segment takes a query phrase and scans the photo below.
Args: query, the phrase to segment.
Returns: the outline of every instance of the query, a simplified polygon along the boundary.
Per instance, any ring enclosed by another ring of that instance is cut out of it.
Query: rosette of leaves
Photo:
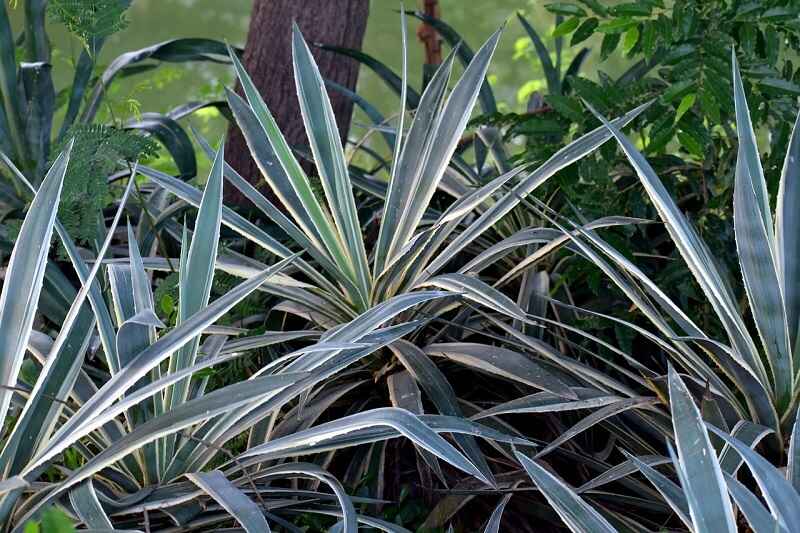
[[[525,149],[516,153],[514,161],[539,163],[552,155],[558,147],[597,125],[596,120],[582,112],[582,101],[588,101],[605,115],[614,116],[650,98],[655,102],[634,124],[633,136],[652,165],[722,264],[736,264],[730,220],[737,148],[730,62],[731,47],[735,47],[741,59],[743,84],[753,110],[753,121],[756,131],[769,129],[763,162],[770,190],[775,192],[793,120],[796,96],[800,93],[795,55],[799,47],[796,3],[783,1],[737,2],[681,0],[673,3],[644,0],[611,5],[603,1],[552,2],[544,6],[554,15],[553,48],[523,17],[519,20],[529,35],[545,74],[548,91],[523,113],[493,114],[473,121],[476,126],[487,123],[502,129],[506,141],[522,142]],[[553,197],[550,207],[572,216],[571,207],[564,211],[563,197],[579,208],[581,216],[591,220],[608,212],[608,206],[623,215],[652,219],[657,213],[615,147],[608,144],[550,182],[545,192]],[[645,226],[616,235],[615,247],[627,255],[652,256],[645,268],[660,284],[680,286],[680,301],[702,310],[704,298],[680,261],[663,261],[665,256],[675,259],[664,231],[660,226]],[[601,69],[590,75],[560,71],[551,57],[554,48],[558,56],[560,39],[577,51],[594,36],[599,46],[589,52],[603,61],[609,59],[630,61],[629,69],[612,77],[613,61],[599,64]],[[597,280],[581,265],[571,265],[563,284],[570,286],[575,298],[589,305],[596,302]],[[722,273],[735,283],[729,271]],[[577,282],[587,279],[593,286]],[[611,312],[613,305],[602,310]]]
[[[97,225],[97,218],[112,199],[109,193],[107,177],[127,164],[153,157],[158,153],[158,144],[150,138],[112,126],[93,124],[81,125],[72,128],[66,138],[74,139],[71,163],[66,171],[62,201],[59,211],[59,218],[71,234],[80,241],[90,241],[96,237]]]
[[[166,531],[178,524],[182,530],[194,531],[238,522],[248,532],[272,531],[270,524],[289,528],[298,513],[317,515],[336,532],[357,533],[360,523],[399,533],[408,531],[363,513],[365,505],[374,508],[378,500],[350,496],[339,481],[320,464],[286,459],[369,445],[404,436],[436,459],[480,480],[485,477],[467,456],[448,442],[440,433],[495,439],[508,444],[530,447],[529,441],[453,416],[424,416],[401,407],[348,410],[335,420],[321,421],[323,411],[353,387],[329,387],[331,377],[416,328],[416,321],[379,327],[411,305],[443,296],[442,291],[418,291],[340,326],[329,339],[308,331],[275,331],[233,340],[215,324],[251,293],[282,279],[282,271],[300,258],[297,253],[255,273],[212,300],[215,270],[227,260],[220,252],[220,223],[228,216],[222,204],[224,153],[220,146],[205,185],[192,234],[184,228],[179,262],[178,319],[171,328],[157,318],[151,282],[144,267],[154,258],[142,256],[132,225],[127,228],[128,257],[118,260],[106,258],[131,193],[136,172],[135,168],[90,268],[56,215],[73,143],[69,143],[37,189],[13,164],[9,165],[20,183],[34,194],[8,265],[0,297],[0,343],[6,356],[0,362],[0,522],[5,530],[56,530],[47,517],[54,506],[64,509],[69,517],[91,530],[137,530]],[[80,290],[66,294],[69,309],[53,336],[33,328],[48,267],[48,249],[56,232],[82,285]],[[316,343],[261,366],[249,378],[212,389],[206,371],[261,347],[318,339]],[[251,430],[261,433],[263,414],[276,421],[261,438],[240,439]],[[283,481],[301,478],[319,482],[297,490]],[[27,360],[35,367],[30,389],[21,370]],[[97,281],[101,268],[108,272],[108,294]],[[86,356],[93,338],[100,339],[90,362]]]
[[[261,173],[286,209],[282,211],[229,166],[224,167],[225,178],[286,236],[286,243],[229,209],[223,209],[220,223],[257,247],[279,257],[291,257],[294,249],[304,251],[291,270],[260,288],[279,301],[264,311],[316,334],[328,346],[365,340],[362,330],[378,323],[400,333],[363,357],[358,350],[327,349],[304,361],[274,360],[292,371],[308,368],[332,369],[321,378],[327,386],[357,395],[356,401],[322,408],[357,410],[390,404],[417,413],[435,412],[457,419],[472,411],[470,396],[476,391],[458,389],[480,371],[520,387],[552,391],[555,397],[577,399],[577,394],[551,370],[552,351],[524,353],[495,345],[514,321],[528,322],[526,311],[488,282],[481,272],[505,251],[486,250],[478,265],[457,267],[492,240],[487,236],[542,184],[565,167],[589,154],[609,139],[610,133],[602,128],[584,135],[538,168],[512,167],[490,180],[457,181],[452,171],[461,161],[459,146],[474,105],[489,106],[486,72],[500,32],[473,53],[459,47],[448,56],[419,95],[407,85],[407,68],[399,78],[400,110],[396,127],[383,127],[393,147],[391,160],[372,176],[349,164],[333,119],[327,92],[311,53],[297,27],[293,37],[294,67],[298,98],[323,194],[316,194],[308,176],[277,127],[273,117],[241,63],[231,56],[244,96],[228,91],[229,104]],[[390,447],[376,446],[363,449],[347,470],[345,486],[369,487],[370,494],[395,497],[384,491],[384,465],[395,463]],[[190,205],[201,205],[203,194],[189,183],[142,165],[139,170],[156,185]],[[501,481],[494,464],[469,434],[454,437],[479,473],[475,487]],[[208,446],[220,446],[246,429],[229,417],[204,423],[196,432]],[[421,451],[419,473],[423,489],[452,478],[427,451]],[[251,253],[225,256],[223,268],[240,277],[261,265]],[[254,403],[246,415],[260,422],[250,433],[250,441],[263,441],[270,428],[262,408]],[[180,453],[191,461],[205,461],[208,453],[201,444],[188,443]],[[440,191],[460,186],[456,201],[440,201]],[[372,216],[364,216],[363,205],[377,198],[381,209]],[[643,110],[641,106],[614,121],[622,128]],[[530,243],[540,242],[542,233],[516,235]],[[456,60],[466,65],[460,78],[453,74]],[[197,138],[205,151],[213,156],[213,149],[203,138]],[[441,523],[443,514],[434,509],[429,518]],[[152,266],[164,270],[167,258],[161,257]],[[403,21],[403,62],[406,66],[405,26]],[[415,110],[408,124],[405,110],[411,107]],[[514,461],[506,449],[498,453]],[[470,333],[485,328],[487,335]],[[544,238],[561,235],[545,232]],[[425,527],[440,527],[427,521]]]
[[[647,125],[665,113],[657,100],[664,83],[647,77],[639,79],[641,69],[635,67],[617,80],[600,73],[598,81],[579,76],[585,57],[596,52],[584,47],[572,53],[568,50],[571,32],[561,33],[568,18],[564,14],[554,16],[558,30],[553,33],[553,48],[522,15],[517,19],[530,38],[532,49],[540,59],[547,90],[533,96],[525,112],[509,113],[499,111],[491,86],[487,82],[481,87],[477,103],[481,111],[469,123],[440,185],[440,195],[433,198],[461,197],[468,190],[490,182],[517,165],[546,166],[568,145],[579,141],[601,124],[584,110],[581,98],[588,100],[609,116],[621,116],[633,108],[642,112],[632,123],[634,136],[641,139]],[[631,217],[653,219],[656,214],[647,200],[636,187],[636,178],[621,164],[616,146],[607,144],[599,146],[539,185],[539,195],[554,209],[572,214],[574,205],[585,220],[598,219],[611,210]],[[556,290],[567,290],[580,303],[609,305],[603,311],[625,312],[611,302],[597,300],[596,295],[603,281],[596,271],[579,262],[541,261],[539,273],[530,272],[522,281],[504,275],[527,256],[521,248],[493,270],[506,283],[513,281],[519,284],[518,301],[527,306],[535,306],[531,295],[543,287],[544,280],[549,278]],[[681,158],[670,155],[650,160],[662,175],[671,174],[684,191],[693,211],[699,202],[707,202],[707,216],[697,221],[703,229],[710,226],[716,251],[725,249],[728,225],[719,219],[727,213],[724,193],[727,175],[717,176],[703,168],[687,168]],[[524,202],[519,202],[507,215],[496,221],[474,245],[479,249],[526,229],[547,224]],[[619,225],[609,237],[629,257],[635,253],[654,254],[654,244],[663,242],[663,232],[652,225],[636,227]],[[323,45],[323,49],[352,57],[377,76],[399,97],[403,88],[402,77],[388,65],[364,52]],[[465,67],[473,56],[473,50],[457,31],[444,21],[416,12],[407,13],[434,26],[454,55]],[[373,130],[382,134],[390,147],[394,146],[392,136],[385,131],[388,119],[377,110],[380,106],[351,91],[330,84],[333,89],[347,94],[369,119]],[[654,270],[678,279],[684,288],[684,299],[702,299],[678,262],[671,262],[666,269],[662,263],[655,265]],[[364,173],[375,174],[391,166],[387,159],[381,159],[374,145],[360,139],[354,146],[368,146]],[[415,110],[421,98],[415,88],[405,85],[408,107]],[[699,189],[706,184],[715,185],[714,194],[702,195]],[[445,204],[435,206],[445,210]]]

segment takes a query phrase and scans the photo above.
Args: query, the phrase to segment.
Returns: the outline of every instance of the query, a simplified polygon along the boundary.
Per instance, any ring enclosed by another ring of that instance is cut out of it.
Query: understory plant
[[[228,521],[231,515],[249,531],[269,531],[269,523],[290,526],[295,513],[329,515],[345,531],[356,531],[359,522],[388,531],[407,530],[357,513],[353,504],[376,505],[374,500],[349,497],[339,482],[316,463],[285,462],[285,458],[381,441],[403,434],[432,456],[483,480],[483,475],[463,454],[438,435],[440,431],[491,438],[524,447],[528,442],[467,420],[437,416],[419,417],[401,408],[371,409],[310,427],[317,419],[315,402],[329,402],[343,393],[324,382],[328,377],[414,329],[413,322],[379,327],[386,320],[366,315],[341,326],[338,333],[276,359],[248,379],[209,391],[200,372],[258,347],[318,336],[307,332],[272,332],[231,341],[211,325],[254,290],[267,284],[299,257],[295,254],[256,273],[213,302],[208,301],[217,261],[218,233],[222,210],[222,148],[218,151],[203,195],[192,235],[184,229],[179,270],[181,274],[178,323],[167,331],[155,314],[150,282],[132,228],[127,229],[128,259],[104,261],[137,174],[135,167],[101,248],[90,269],[55,216],[70,152],[67,146],[37,190],[13,165],[16,178],[36,194],[12,253],[0,299],[0,341],[4,347],[0,401],[3,436],[0,512],[5,529],[18,531],[54,504],[65,509],[74,519],[92,529],[167,527],[164,521],[190,531]],[[33,329],[51,237],[55,228],[82,284],[54,338]],[[265,416],[273,417],[266,439],[235,452],[214,443],[202,429],[248,431]],[[330,487],[330,493],[312,489],[299,491],[282,485],[280,479],[311,478]],[[96,275],[107,265],[112,307],[107,306]],[[29,352],[36,370],[29,384],[20,375]],[[441,291],[419,291],[413,296],[421,301],[448,296]],[[86,355],[94,338],[100,340],[96,355],[100,363],[88,364]],[[197,503],[198,494],[207,494],[222,507]]]
[[[554,301],[555,306],[612,322],[635,333],[643,341],[633,353],[609,344],[564,321],[547,320],[554,328],[565,327],[564,334],[590,340],[596,346],[582,351],[598,359],[597,381],[608,387],[627,387],[652,394],[671,405],[671,427],[662,425],[662,414],[645,405],[629,406],[664,438],[675,441],[677,456],[669,445],[667,458],[653,433],[641,429],[625,434],[632,421],[619,417],[615,445],[622,460],[604,474],[589,479],[572,489],[531,461],[522,461],[544,494],[572,530],[616,530],[592,508],[580,503],[577,493],[585,495],[640,471],[658,489],[659,497],[690,531],[737,530],[732,509],[738,508],[754,531],[791,531],[797,528],[796,445],[798,401],[797,239],[793,228],[796,215],[798,132],[796,121],[787,152],[773,213],[736,57],[731,57],[738,140],[733,220],[741,288],[732,287],[722,272],[722,266],[659,179],[651,166],[627,137],[593,110],[613,133],[657,211],[676,248],[714,312],[716,335],[698,325],[703,318],[686,313],[670,294],[675,288],[663,288],[595,231],[548,210],[542,203],[532,206],[564,232],[570,252],[594,265],[618,288],[642,320],[635,322]],[[540,407],[539,399],[532,396],[490,409],[486,414],[530,412]],[[567,432],[584,431],[613,414],[603,407],[577,423]],[[666,477],[651,467],[671,464],[673,477]],[[752,478],[736,476],[742,461],[748,465]],[[627,497],[629,488],[617,484],[613,498]],[[654,498],[639,494],[638,505],[645,506]],[[631,517],[629,527],[642,528],[642,523]],[[542,458],[550,445],[535,456]],[[750,450],[758,445],[762,455]]]
[[[736,292],[721,271],[722,267],[687,218],[679,209],[646,160],[617,128],[608,123],[669,233],[677,250],[708,300],[726,337],[722,342],[705,333],[667,294],[625,258],[598,237],[588,232],[581,232],[571,240],[579,250],[614,282],[664,338],[661,347],[674,364],[708,386],[720,413],[765,425],[775,432],[777,449],[782,450],[798,406],[797,372],[799,364],[797,274],[797,235],[792,229],[796,215],[794,205],[798,189],[796,159],[800,144],[796,122],[785,158],[774,215],[771,205],[742,81],[734,55],[732,59],[738,140],[736,182],[733,201],[733,222],[739,269],[747,305],[747,314],[742,311],[735,297]]]
[[[181,176],[194,177],[197,172],[195,153],[188,135],[178,120],[205,106],[206,102],[189,102],[166,114],[135,110],[122,116],[104,112],[104,106],[109,104],[108,92],[115,81],[152,70],[161,64],[200,61],[227,62],[227,55],[224,43],[209,39],[175,39],[127,52],[112,60],[98,73],[102,65],[101,52],[108,37],[125,27],[129,0],[98,1],[94,0],[24,0],[18,4],[3,2],[0,10],[0,149],[37,186],[66,143],[74,138],[77,145],[72,154],[72,164],[67,170],[60,209],[62,222],[80,245],[91,245],[103,239],[97,233],[98,219],[112,204],[117,191],[109,188],[108,177],[122,169],[128,169],[134,161],[155,157],[161,144]],[[61,23],[82,42],[81,51],[74,63],[71,82],[65,87],[56,87],[53,77],[52,52],[47,22]],[[12,239],[31,194],[4,168],[0,174],[0,207],[7,239]],[[15,35],[9,19],[9,9],[19,9],[24,15],[23,31]]]
[[[441,416],[461,418],[480,410],[456,392],[457,383],[440,369],[436,360],[457,363],[471,374],[477,371],[503,381],[510,380],[521,394],[537,389],[555,398],[588,399],[595,392],[571,390],[578,382],[557,370],[558,351],[525,334],[507,347],[499,343],[515,323],[535,326],[524,309],[476,276],[480,269],[447,270],[453,258],[467,252],[484,252],[479,261],[484,265],[503,255],[480,239],[554,173],[595,149],[611,137],[603,127],[584,135],[537,169],[511,168],[485,184],[466,189],[460,197],[440,211],[432,200],[443,182],[476,100],[480,98],[488,63],[500,34],[495,34],[476,52],[448,96],[447,87],[457,52],[451,53],[435,73],[418,100],[410,126],[406,127],[404,105],[392,139],[393,156],[384,181],[348,166],[323,83],[306,43],[296,28],[293,35],[295,81],[312,154],[322,186],[318,192],[280,133],[270,113],[236,56],[231,55],[245,98],[228,91],[229,106],[264,177],[282,204],[279,208],[227,165],[223,171],[227,180],[284,234],[282,242],[231,210],[223,208],[221,223],[250,243],[279,257],[288,257],[299,248],[310,258],[299,257],[281,280],[263,285],[261,290],[277,298],[269,313],[289,316],[302,327],[322,332],[322,341],[359,342],[343,325],[407,324],[409,331],[340,374],[325,378],[343,391],[364,391],[359,407],[390,404],[426,417],[428,400]],[[392,458],[384,446],[370,448],[349,468],[357,481],[373,463],[379,474],[370,474],[373,491],[385,490],[380,472]],[[199,190],[162,172],[141,165],[142,174],[187,204],[200,205]],[[488,458],[472,437],[460,435],[454,438],[488,485],[498,483]],[[211,421],[196,432],[214,446],[220,446],[246,428],[231,421]],[[423,451],[420,473],[426,486],[448,479],[435,458]],[[341,354],[322,352],[309,359],[288,362],[285,368],[304,371],[341,359]],[[260,422],[250,433],[249,440],[257,443],[267,438],[271,424],[266,412],[258,407],[248,416]],[[235,274],[259,267],[257,261],[230,250],[226,259],[228,271]],[[375,197],[385,204],[378,217],[360,220],[359,201],[372,202]],[[615,121],[622,126],[633,120],[645,107],[639,107]],[[503,462],[515,461],[510,449],[496,448]],[[619,218],[596,222],[598,227],[625,223]],[[203,445],[191,442],[185,453],[194,453]],[[209,154],[213,149],[202,139],[197,139]],[[552,232],[533,239],[553,238]],[[386,388],[375,391],[375,381]]]

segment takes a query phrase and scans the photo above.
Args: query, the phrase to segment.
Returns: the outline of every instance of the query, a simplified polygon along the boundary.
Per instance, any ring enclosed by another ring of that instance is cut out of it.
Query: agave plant
[[[784,472],[774,466],[745,443],[705,421],[686,386],[676,371],[670,367],[668,379],[669,397],[674,430],[674,444],[668,443],[669,457],[629,457],[615,475],[617,479],[638,472],[650,481],[686,528],[693,532],[738,531],[735,510],[740,511],[754,533],[790,532],[800,528],[800,487],[797,470],[798,450],[796,445],[800,424],[794,423],[788,465]],[[612,533],[618,531],[603,515],[565,482],[540,464],[521,453],[516,453],[527,473],[570,530],[576,532],[594,531]],[[737,478],[742,465],[747,465],[757,490]],[[679,484],[657,470],[656,465],[669,465]],[[715,437],[721,444],[716,446],[711,442]],[[635,517],[629,516],[630,522],[636,524]]]
[[[564,54],[563,37],[554,33],[554,46],[551,50],[523,15],[518,12],[517,19],[529,37],[540,62],[547,89],[545,98],[537,92],[531,95],[526,114],[500,114],[490,83],[484,82],[478,94],[479,116],[472,119],[439,183],[441,195],[459,199],[519,165],[520,158],[527,161],[543,161],[571,139],[576,139],[591,127],[595,120],[589,113],[585,119],[574,108],[578,101],[570,82],[578,73],[589,52],[589,48],[582,48],[574,54]],[[520,277],[506,275],[535,253],[536,245],[511,247],[509,254],[498,254],[488,266],[497,273],[506,294],[516,293],[515,301],[525,312],[542,314],[547,308],[542,295],[549,295],[552,288],[568,294],[579,291],[574,274],[562,270],[571,263],[559,261],[552,255],[538,256],[536,269],[522,268]],[[379,133],[392,152],[395,145],[394,129],[390,126],[393,117],[384,116],[373,104],[361,95],[333,83],[328,83],[329,87],[352,99],[369,120],[366,131],[350,141],[354,148],[349,156],[350,168],[356,182],[364,175],[374,175],[392,166],[373,139]],[[518,237],[530,228],[541,226],[547,222],[522,199],[518,206],[484,230],[480,237],[470,242],[467,252],[476,256],[501,240]],[[557,210],[570,207],[563,199],[576,182],[604,207],[603,201],[591,185],[596,180],[611,183],[600,169],[606,165],[590,157],[576,170],[541,190],[539,195]],[[419,104],[421,95],[386,64],[365,52],[331,45],[319,44],[322,49],[347,56],[369,69],[396,95],[400,97],[405,87],[408,108],[413,112]],[[458,32],[444,21],[417,11],[407,11],[406,14],[432,26],[452,49],[457,60],[466,68],[474,57],[474,52]],[[368,197],[358,205],[364,211],[373,208],[379,218],[386,190],[373,184],[364,190]],[[640,62],[614,82],[620,87],[629,87],[631,81],[643,76],[653,65]],[[526,136],[530,152],[520,155],[518,143],[520,136]],[[490,200],[473,208],[479,215],[492,206]],[[541,119],[543,123],[556,125],[528,128],[526,120],[536,121]],[[543,329],[525,326],[526,333],[540,337]],[[646,101],[651,93],[637,94],[638,102]],[[507,193],[511,187],[506,182],[498,191]],[[645,221],[616,219],[619,224]],[[556,14],[556,28],[563,18]],[[599,161],[612,158],[606,152]],[[583,269],[581,279],[592,270]],[[554,120],[565,109],[571,111]],[[579,128],[569,127],[577,121]],[[370,194],[377,199],[369,202]],[[565,284],[565,275],[571,279]]]
[[[173,522],[182,528],[213,527],[235,518],[247,531],[265,531],[274,523],[289,528],[296,513],[331,516],[346,531],[355,531],[358,523],[388,531],[403,529],[355,512],[354,501],[369,509],[382,501],[352,498],[326,469],[350,447],[345,478],[358,481],[372,464],[386,464],[386,439],[407,436],[419,452],[420,472],[449,483],[455,470],[468,476],[455,482],[462,495],[499,487],[513,492],[522,477],[493,469],[475,437],[489,439],[502,465],[518,460],[531,470],[528,457],[512,450],[534,445],[496,417],[513,413],[554,413],[598,409],[536,452],[564,454],[603,474],[582,488],[582,493],[615,479],[641,490],[643,483],[624,478],[638,467],[633,458],[616,470],[590,451],[561,449],[563,444],[600,422],[637,445],[629,450],[650,466],[659,461],[657,447],[634,432],[641,427],[670,436],[669,415],[659,405],[659,375],[620,350],[603,345],[636,367],[636,371],[592,353],[622,376],[612,377],[517,327],[550,324],[598,343],[603,341],[557,320],[531,317],[524,308],[478,277],[482,270],[519,246],[543,245],[498,281],[496,287],[563,245],[599,262],[659,327],[666,340],[651,334],[685,372],[706,383],[719,413],[728,413],[740,399],[689,346],[691,342],[719,357],[736,353],[690,329],[683,338],[671,333],[672,323],[692,324],[640,271],[596,236],[595,229],[637,221],[615,216],[566,229],[528,195],[561,169],[617,136],[630,151],[618,129],[637,117],[643,106],[577,139],[536,169],[517,167],[463,193],[442,211],[432,199],[442,185],[481,89],[499,31],[478,51],[447,95],[456,49],[434,74],[419,100],[407,132],[404,94],[387,180],[355,172],[347,163],[322,79],[306,44],[296,27],[293,34],[295,81],[321,188],[321,195],[281,135],[271,115],[234,53],[229,54],[244,91],[244,99],[229,91],[228,103],[266,180],[283,205],[279,209],[224,162],[223,151],[197,139],[214,162],[204,191],[154,169],[137,167],[91,270],[55,216],[69,153],[61,155],[38,190],[5,158],[19,183],[36,196],[14,250],[0,302],[0,338],[11,357],[3,359],[0,401],[4,433],[0,517],[16,529],[54,503],[62,506],[88,527],[102,529]],[[163,227],[181,243],[179,258],[143,256],[135,230],[127,231],[127,258],[104,259],[137,171],[179,199],[177,208],[198,207],[194,228],[176,222],[174,207],[161,210],[155,223],[139,224],[142,241]],[[58,233],[83,287],[69,298],[69,309],[55,340],[32,330],[53,227]],[[214,321],[256,289],[278,299],[269,312],[297,316],[310,328],[228,339],[231,329],[213,328]],[[437,361],[453,362],[508,384],[523,397],[484,410],[461,397]],[[248,379],[213,391],[200,371],[264,346],[281,346],[279,352]],[[148,269],[161,270],[178,261],[178,323],[168,331],[155,314]],[[221,204],[223,176],[288,236],[288,245]],[[497,243],[483,240],[487,232],[521,203],[553,221],[557,229],[526,228]],[[273,267],[219,246],[221,224],[280,259]],[[209,304],[214,270],[224,270],[247,280]],[[362,221],[357,207],[361,192],[385,197],[385,206],[377,221]],[[751,446],[767,433],[752,423],[736,424],[730,434]],[[19,376],[27,351],[39,360],[38,376],[28,388]],[[509,496],[502,497],[485,529],[497,532]],[[276,480],[290,476],[316,480],[301,490],[289,489]],[[361,387],[385,379],[388,394],[352,394]],[[96,277],[107,264],[110,294],[104,295]],[[83,362],[89,346],[102,362],[99,369]],[[624,512],[602,508],[614,523],[626,524]],[[643,293],[668,310],[662,318]],[[376,239],[368,238],[370,223],[377,224]],[[601,253],[627,275],[618,275]],[[425,414],[428,401],[439,414]],[[247,435],[244,449],[233,440]],[[439,434],[452,433],[455,446]],[[302,455],[314,463],[292,462]]]
[[[776,211],[773,217],[739,69],[733,55],[734,96],[739,141],[734,199],[734,229],[744,289],[757,336],[749,327],[733,296],[734,292],[706,246],[666,192],[645,160],[618,131],[611,127],[662,218],[675,244],[704,293],[727,335],[726,342],[715,342],[679,310],[678,306],[631,267],[617,261],[615,266],[631,274],[657,304],[642,310],[669,338],[670,352],[678,364],[699,381],[710,380],[714,394],[721,405],[734,411],[738,417],[765,425],[775,431],[778,448],[783,448],[788,430],[794,422],[798,403],[797,373],[800,348],[798,333],[797,260],[797,238],[791,227],[796,216],[792,207],[798,191],[796,160],[800,144],[797,122],[790,140],[780,181]],[[668,317],[676,322],[676,331],[663,329]],[[725,378],[716,377],[705,361],[711,361]],[[615,255],[600,243],[599,248],[609,257]]]
[[[159,418],[151,412],[150,430],[142,432],[146,425],[135,405],[191,373],[184,371],[138,389],[108,411],[104,411],[175,350],[193,339],[286,263],[247,282],[191,317],[156,342],[153,327],[160,325],[152,311],[152,299],[131,232],[132,262],[128,269],[116,269],[110,276],[115,282],[114,300],[119,326],[115,327],[95,278],[102,264],[98,259],[90,271],[69,236],[56,218],[59,197],[69,157],[69,151],[61,153],[38,190],[12,165],[18,180],[36,194],[10,259],[6,281],[3,286],[0,329],[5,347],[0,402],[4,432],[1,460],[5,487],[2,504],[3,523],[9,525],[25,521],[14,513],[31,514],[48,500],[89,479],[89,494],[93,494],[90,477],[129,454],[121,463],[118,481],[128,488],[148,479],[147,462],[142,461],[140,446],[159,437],[159,431],[173,432],[192,424],[200,411],[183,410],[185,425],[173,417],[175,411]],[[32,329],[54,226],[68,252],[82,284],[55,340]],[[55,456],[68,447],[77,447],[82,458],[81,474],[65,475],[60,489],[47,488],[19,508],[19,500],[29,483],[39,477]],[[88,375],[82,361],[95,332],[95,322],[110,377],[100,388]],[[19,384],[20,370],[27,351],[37,356],[40,368],[31,389]],[[207,205],[200,219],[213,221],[215,193],[219,203],[220,181],[210,180]],[[104,257],[133,183],[131,178],[98,257]],[[205,404],[211,416],[232,398],[214,404],[213,393],[193,405]],[[230,356],[214,355],[193,369],[204,368]],[[277,383],[292,384],[292,377],[265,386],[271,391]],[[127,412],[127,427],[115,418]],[[85,439],[91,434],[91,446]],[[15,407],[10,418],[12,400]]]
[[[562,235],[553,241],[568,244],[572,250],[597,265],[656,329],[656,334],[632,323],[608,317],[650,341],[699,386],[708,385],[709,396],[716,405],[713,409],[731,426],[741,419],[760,424],[774,431],[776,438],[772,444],[779,451],[785,447],[787,434],[794,421],[798,404],[797,370],[798,356],[797,238],[791,227],[796,216],[792,207],[798,191],[796,161],[800,140],[796,123],[789,143],[779,187],[776,211],[773,216],[739,71],[734,56],[733,61],[734,96],[739,140],[734,201],[734,231],[748,314],[743,312],[737,302],[734,290],[721,267],[690,222],[682,213],[646,160],[616,126],[601,118],[617,139],[664,223],[677,249],[709,303],[726,338],[719,341],[699,327],[699,317],[689,317],[673,299],[629,259],[606,242],[591,228],[572,223],[538,205],[531,205],[562,230]],[[607,375],[610,380],[634,380],[657,394],[663,389],[659,384],[664,372],[647,366],[648,361],[620,351],[624,362]],[[526,261],[507,274],[506,280],[522,272],[532,262]],[[517,243],[498,244],[498,250]],[[579,328],[571,328],[572,332],[583,335]]]

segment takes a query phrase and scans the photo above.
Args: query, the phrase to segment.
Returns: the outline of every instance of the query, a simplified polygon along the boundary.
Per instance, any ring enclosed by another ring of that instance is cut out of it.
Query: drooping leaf
[[[260,507],[228,480],[222,472],[217,470],[210,472],[187,473],[187,478],[207,493],[230,513],[248,533],[269,533],[271,530]]]
[[[571,487],[534,461],[518,451],[516,456],[530,477],[570,530],[575,533],[591,532],[602,533],[616,533],[616,529],[597,511],[577,495]]]

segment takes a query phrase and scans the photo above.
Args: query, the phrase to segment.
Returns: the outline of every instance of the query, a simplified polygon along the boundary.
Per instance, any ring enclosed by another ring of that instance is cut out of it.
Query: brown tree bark
[[[307,147],[308,143],[300,112],[293,75],[291,41],[292,21],[296,22],[307,41],[360,49],[363,41],[369,9],[369,0],[254,0],[243,62],[290,146]],[[229,130],[226,152],[227,162],[251,183],[266,192],[268,188],[249,152],[242,134],[233,124]],[[357,86],[358,62],[330,52],[311,48],[323,77],[353,90]],[[343,143],[347,138],[353,106],[352,100],[335,91],[328,91]],[[245,200],[231,187],[226,187],[226,199],[232,203],[240,203]]]
[[[425,65],[439,65],[442,61],[442,53],[441,40],[436,30],[429,24],[422,22],[417,31],[417,35],[420,41],[424,44],[425,52]],[[438,0],[420,0],[420,6],[422,13],[433,18],[440,19],[441,17]]]

